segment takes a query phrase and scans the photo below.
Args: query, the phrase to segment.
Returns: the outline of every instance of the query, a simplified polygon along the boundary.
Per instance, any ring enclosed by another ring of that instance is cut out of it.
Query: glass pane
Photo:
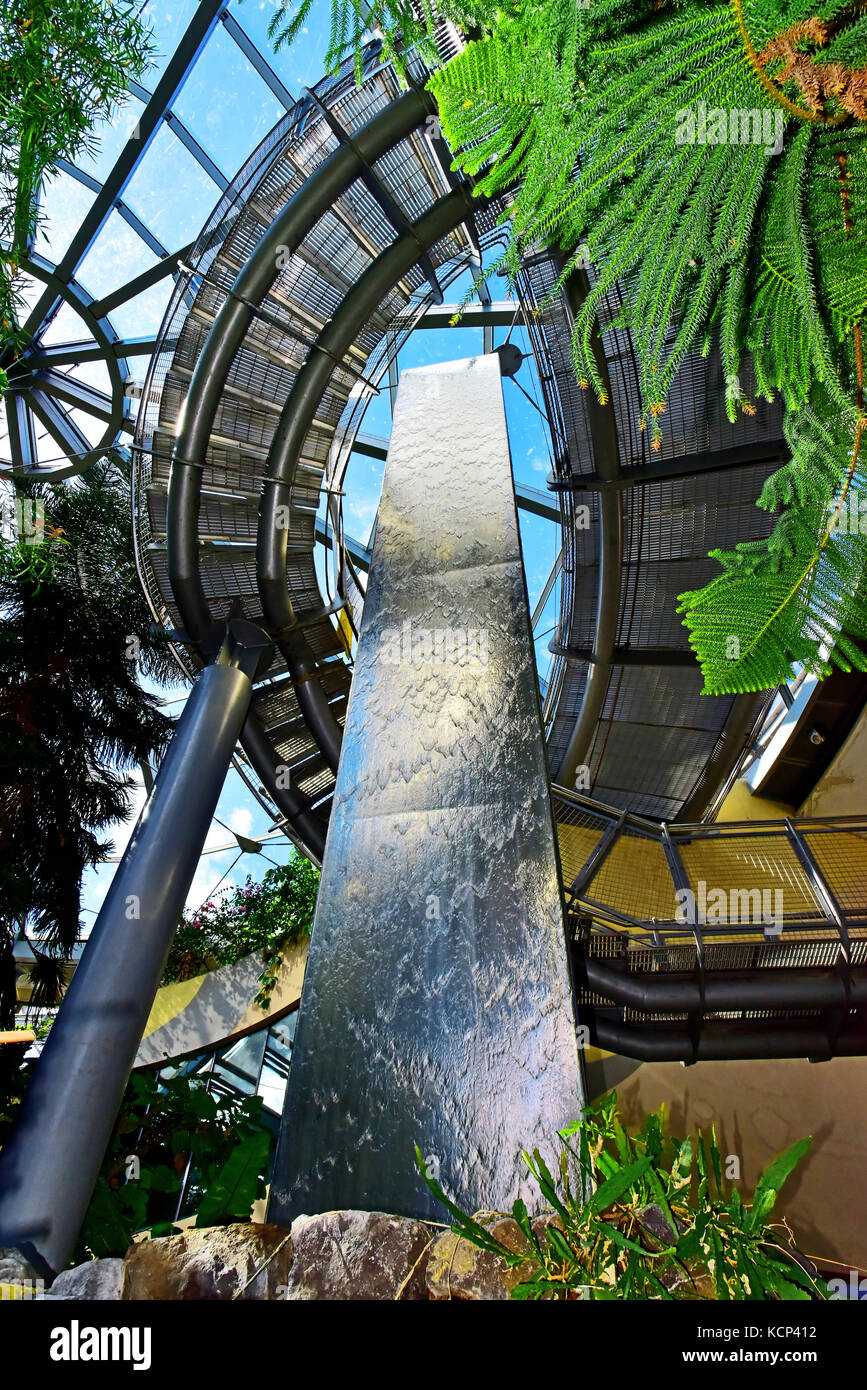
[[[100,120],[93,129],[94,145],[92,151],[83,151],[75,161],[77,167],[103,182],[135,129],[144,108],[143,103],[129,94],[126,104],[117,111],[113,121]],[[146,75],[144,84],[148,86],[151,76]]]
[[[76,278],[83,287],[97,299],[117,289],[153,265],[158,258],[115,209],[110,215],[87,255],[82,262]]]
[[[126,340],[157,335],[166,310],[174,283],[173,277],[169,274],[155,285],[132,299],[118,306],[110,315],[110,320],[119,336]],[[144,366],[140,365],[138,371],[133,371],[134,376],[143,374]],[[145,364],[146,358],[135,358],[136,364]]]
[[[146,0],[142,13],[145,20],[151,24],[157,50],[155,66],[148,70],[143,79],[144,85],[152,90],[165,69],[197,8],[197,0]]]
[[[284,114],[284,110],[237,46],[221,26],[213,36],[189,77],[173,109],[227,177],[232,177],[253,150]],[[243,112],[243,120],[238,119],[238,112]]]
[[[80,224],[97,196],[69,174],[60,172],[44,184],[40,200],[40,211],[42,215],[38,228],[35,244],[36,251],[56,264],[67,250]]]
[[[231,12],[259,49],[279,78],[296,99],[304,86],[313,86],[325,73],[324,57],[330,20],[330,0],[315,0],[305,26],[290,48],[283,47],[279,53],[274,53],[272,41],[268,37],[268,26],[277,9],[276,0],[231,0]]]
[[[195,239],[219,197],[219,189],[168,128],[162,125],[127,187],[124,200],[169,251],[173,251]]]
[[[269,1029],[258,1093],[263,1097],[265,1111],[277,1118],[281,1115],[288,1075],[295,1030],[298,1015],[297,1010]]]
[[[253,1095],[256,1090],[266,1039],[266,1030],[262,1029],[255,1033],[250,1034],[217,1053],[210,1086],[211,1090],[229,1091],[242,1095]]]

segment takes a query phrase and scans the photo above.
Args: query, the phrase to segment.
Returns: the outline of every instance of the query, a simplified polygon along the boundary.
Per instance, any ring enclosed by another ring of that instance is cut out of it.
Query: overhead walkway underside
[[[273,660],[256,677],[253,707],[244,729],[242,770],[305,852],[321,859],[352,677],[352,644],[364,601],[363,554],[343,534],[342,485],[368,402],[388,377],[400,346],[430,307],[435,314],[449,284],[498,242],[497,213],[451,172],[422,84],[407,93],[372,46],[360,90],[348,68],[301,98],[230,184],[188,257],[163,326],[144,392],[135,445],[137,551],[141,575],[156,614],[173,632],[178,659],[192,680],[210,658],[230,614],[263,625],[275,640]],[[846,1007],[861,961],[858,921],[794,907],[777,939],[758,932],[677,933],[671,894],[683,886],[668,868],[671,844],[717,844],[694,827],[725,785],[762,710],[763,698],[701,697],[702,680],[676,611],[676,596],[712,577],[708,550],[761,535],[769,519],[753,505],[764,479],[784,455],[779,410],[767,406],[735,428],[724,418],[719,360],[688,360],[667,412],[664,444],[654,454],[642,432],[633,351],[625,330],[611,330],[600,340],[599,361],[613,405],[603,409],[575,381],[570,352],[571,326],[593,274],[583,272],[553,299],[557,260],[544,251],[526,261],[519,283],[519,313],[529,330],[555,457],[548,488],[561,518],[560,612],[543,715],[554,787],[565,883],[580,930],[576,944],[583,1002],[599,1045],[644,1056],[664,1033],[673,1055],[813,1055],[863,1048]],[[704,981],[724,968],[776,977],[803,970],[838,971],[840,983],[818,986],[817,1004],[782,1011],[771,999],[740,1012],[708,1007]],[[748,890],[782,884],[790,907],[810,876],[780,828],[743,861],[754,877],[721,880]],[[633,977],[687,975],[696,995],[671,994],[660,1007],[594,987],[602,967]],[[622,812],[624,819],[599,871],[614,877],[608,898],[574,888],[584,862]],[[324,593],[315,558],[317,534],[334,546]],[[580,771],[594,803],[568,791]],[[657,884],[635,846],[667,873]],[[740,850],[713,871],[734,874]],[[853,904],[867,901],[856,877]],[[627,901],[638,890],[660,901]]]
[[[867,817],[685,825],[659,824],[555,787],[554,801],[581,1019],[598,1047],[642,1059],[694,1061],[724,1058],[859,1055],[867,1051]]]

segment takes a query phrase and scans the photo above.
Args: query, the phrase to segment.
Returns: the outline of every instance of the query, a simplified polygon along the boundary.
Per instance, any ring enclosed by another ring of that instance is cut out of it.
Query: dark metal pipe
[[[648,975],[631,974],[591,957],[581,959],[578,971],[583,973],[587,988],[613,1002],[641,1012],[724,1012],[740,1009],[751,1010],[867,1006],[867,969],[853,969],[849,983],[832,970],[801,969],[797,970],[768,969],[719,973],[705,972],[702,991],[696,977],[686,972]]]
[[[0,1156],[0,1246],[16,1246],[42,1267],[63,1269],[80,1229],[171,944],[251,698],[253,674],[269,642],[262,630],[249,623],[233,621],[216,661],[203,672],[193,689],[59,1011],[10,1138]]]
[[[338,310],[313,345],[284,405],[271,445],[265,487],[260,507],[257,543],[257,571],[263,614],[289,664],[293,677],[302,683],[297,687],[299,705],[304,692],[318,691],[322,705],[309,708],[308,723],[329,765],[335,770],[339,759],[342,732],[316,678],[315,658],[301,659],[291,629],[294,617],[286,580],[287,530],[278,524],[278,508],[288,499],[303,445],[331,375],[368,318],[392,287],[418,260],[421,247],[432,247],[470,214],[475,203],[469,190],[462,187],[442,197],[415,225],[411,232],[400,235],[368,268],[345,297]]]
[[[321,863],[326,837],[326,824],[321,815],[311,808],[308,798],[297,787],[283,784],[278,757],[259,718],[252,711],[248,714],[241,736],[241,743],[252,765],[279,809]]]
[[[270,290],[287,252],[293,252],[323,214],[356,179],[364,162],[372,163],[436,110],[432,96],[424,91],[412,90],[392,103],[353,136],[352,145],[342,145],[313,172],[260,239],[259,244],[233,285],[233,292],[219,311],[194,370],[173,456],[166,523],[168,572],[184,627],[197,643],[205,643],[213,620],[201,580],[197,540],[202,469],[216,413],[231,364],[254,316],[253,307]],[[325,742],[331,754],[339,751],[339,731],[318,680],[310,679],[317,663],[301,630],[285,635],[281,648],[289,661],[299,705],[313,732],[328,733]],[[250,746],[259,746],[254,732]],[[290,623],[295,620],[289,603]]]
[[[588,668],[581,706],[566,750],[557,772],[556,780],[569,788],[574,785],[577,771],[586,761],[602,711],[610,680],[619,621],[622,572],[622,499],[619,491],[608,488],[598,493],[599,551],[596,616],[592,662]],[[588,392],[588,414],[598,475],[606,481],[615,481],[620,474],[619,447],[610,381],[603,347],[598,332],[593,335],[592,348],[597,370],[607,391],[608,405],[602,406],[592,391]],[[587,271],[580,271],[569,278],[564,287],[564,296],[573,321],[589,291]]]
[[[772,1021],[754,1023],[746,1027],[737,1023],[705,1023],[696,1040],[684,1029],[671,1024],[643,1027],[616,1023],[596,1016],[593,1009],[583,1009],[581,1015],[582,1022],[587,1024],[592,1044],[610,1052],[648,1062],[739,1060],[767,1060],[791,1058],[829,1059],[833,1056],[861,1056],[867,1054],[867,1029],[862,1021],[835,1039],[833,1045],[825,1028],[811,1022],[778,1024]]]

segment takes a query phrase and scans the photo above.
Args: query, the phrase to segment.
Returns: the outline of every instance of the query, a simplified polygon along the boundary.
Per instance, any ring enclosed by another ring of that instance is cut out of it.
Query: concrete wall
[[[782,1193],[776,1215],[784,1214],[795,1233],[797,1245],[805,1252],[852,1267],[867,1268],[867,1208],[862,1191],[867,1158],[867,1058],[839,1059],[817,1065],[801,1060],[766,1062],[714,1062],[685,1067],[678,1063],[643,1064],[596,1051],[588,1057],[588,1088],[594,1097],[616,1088],[628,1130],[639,1127],[645,1114],[665,1102],[669,1132],[681,1137],[714,1124],[721,1153],[737,1155],[741,1161],[741,1194],[748,1197],[760,1172],[777,1154],[808,1133],[814,1137],[813,1147]]]
[[[134,1065],[138,1068],[156,1065],[168,1059],[206,1050],[256,1030],[277,1019],[298,1005],[309,943],[306,939],[286,949],[269,1007],[264,1009],[254,1002],[263,966],[261,952],[256,952],[235,963],[185,981],[163,987],[158,991]]]

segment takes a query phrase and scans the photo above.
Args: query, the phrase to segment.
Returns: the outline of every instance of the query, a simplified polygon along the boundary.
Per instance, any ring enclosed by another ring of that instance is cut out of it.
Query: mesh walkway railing
[[[573,942],[579,1016],[596,1044],[627,1055],[665,1060],[760,1056],[827,1056],[867,1053],[867,816],[690,825],[655,823],[557,787],[553,788],[565,892]]]

